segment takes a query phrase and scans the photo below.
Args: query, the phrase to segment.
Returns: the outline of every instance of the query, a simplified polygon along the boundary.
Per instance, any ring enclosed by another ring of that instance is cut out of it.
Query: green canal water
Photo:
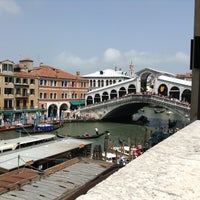
[[[97,127],[99,130],[99,132],[103,132],[107,130],[110,132],[110,139],[114,145],[118,145],[118,140],[120,139],[125,141],[125,143],[128,143],[128,137],[133,145],[139,143],[144,144],[144,140],[150,137],[151,132],[161,127],[166,128],[168,127],[168,120],[177,120],[177,127],[182,128],[188,124],[189,120],[182,116],[175,114],[176,113],[167,114],[167,112],[155,114],[154,109],[149,107],[145,107],[143,111],[138,113],[137,115],[142,115],[146,116],[149,120],[148,124],[144,126],[138,125],[131,123],[124,123],[102,122],[73,122],[69,123],[69,122],[65,123],[63,127],[57,130],[57,134],[58,133],[64,135],[81,135],[86,133],[95,134],[95,128]],[[18,132],[12,131],[5,132],[0,132],[0,139],[7,139],[16,138],[20,136]],[[91,139],[93,146],[97,144],[104,144],[104,136],[96,139]],[[51,132],[55,134],[56,132]],[[24,136],[28,134],[24,134]]]

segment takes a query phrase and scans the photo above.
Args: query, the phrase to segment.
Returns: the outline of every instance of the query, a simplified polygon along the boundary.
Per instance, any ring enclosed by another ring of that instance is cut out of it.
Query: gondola
[[[60,125],[56,125],[58,126],[51,124],[40,124],[42,125],[38,125],[38,126],[31,129],[24,129],[26,128],[16,130],[16,132],[23,133],[29,133],[31,134],[38,133],[51,132],[56,130],[60,128]]]
[[[70,137],[78,139],[91,139],[98,138],[104,135],[106,133],[99,133],[101,134],[96,135],[98,134],[87,134],[75,136],[70,136]]]
[[[61,138],[65,137],[69,137],[77,139],[93,139],[98,138],[104,135],[104,134],[108,134],[109,132],[110,131],[105,131],[105,132],[97,134],[91,134],[85,133],[87,134],[72,136],[74,135],[68,135],[64,136],[64,135],[57,134],[57,137]]]

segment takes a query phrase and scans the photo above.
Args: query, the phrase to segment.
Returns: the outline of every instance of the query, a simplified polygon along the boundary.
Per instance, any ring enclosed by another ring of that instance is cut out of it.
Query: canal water
[[[110,132],[110,141],[115,145],[119,145],[118,140],[122,140],[126,143],[128,143],[128,139],[132,144],[137,144],[139,143],[144,144],[144,140],[149,138],[152,131],[154,131],[159,128],[168,128],[168,123],[169,119],[173,121],[174,120],[178,121],[176,125],[178,128],[182,128],[188,124],[189,124],[189,120],[183,116],[178,115],[174,113],[169,113],[166,111],[162,113],[155,113],[154,110],[156,108],[144,107],[144,109],[138,112],[137,115],[142,115],[148,118],[149,122],[148,124],[141,126],[142,125],[137,125],[133,123],[129,123],[99,122],[68,122],[64,124],[64,126],[57,130],[57,134],[58,133],[64,135],[81,135],[87,133],[91,134],[95,134],[95,128],[98,128],[99,132],[103,132],[107,130]],[[16,131],[8,131],[6,132],[0,132],[0,139],[7,139],[16,138],[20,136]],[[101,144],[103,148],[104,140],[105,136],[95,139],[91,139],[93,146],[97,144]],[[23,134],[24,136],[28,134]],[[56,134],[56,132],[52,133]]]

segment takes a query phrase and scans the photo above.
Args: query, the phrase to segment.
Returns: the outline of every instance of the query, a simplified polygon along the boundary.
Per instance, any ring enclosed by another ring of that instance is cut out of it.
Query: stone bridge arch
[[[176,99],[180,99],[180,90],[177,86],[173,86],[173,88],[172,86],[169,92],[169,97],[172,98]]]
[[[168,88],[166,84],[161,84],[158,88],[158,92],[157,92],[159,95],[166,96],[168,95]]]
[[[103,92],[102,97],[102,101],[107,101],[109,99],[109,95],[108,92],[104,91],[106,92]]]
[[[82,115],[86,115],[93,112],[95,116],[99,116],[99,119],[104,120],[113,118],[118,118],[121,120],[129,118],[132,115],[139,109],[146,105],[153,104],[164,107],[170,110],[172,110],[182,115],[189,115],[190,107],[189,105],[181,102],[175,101],[169,98],[162,97],[158,95],[144,95],[146,94],[137,95],[131,94],[133,95],[128,95],[121,97],[123,98],[114,99],[96,104],[87,106],[83,108],[80,108],[80,112]]]
[[[125,96],[127,94],[126,89],[125,87],[121,87],[119,90],[119,97]]]
[[[93,104],[93,100],[92,96],[88,96],[86,99],[86,104],[88,105]]]
[[[191,103],[191,90],[187,89],[185,89],[182,94],[181,96],[181,100],[185,102]]]
[[[154,87],[154,84],[156,76],[155,73],[154,73],[151,71],[146,71],[140,75],[141,85],[141,92],[152,91],[153,91]]]
[[[111,89],[110,95],[110,99],[113,99],[118,97],[117,92],[114,88],[112,91]]]
[[[128,88],[128,94],[135,93],[136,95],[136,86],[134,84],[130,84]]]
[[[95,94],[94,99],[94,103],[102,102],[101,101],[101,99],[100,94],[96,93],[98,94]]]

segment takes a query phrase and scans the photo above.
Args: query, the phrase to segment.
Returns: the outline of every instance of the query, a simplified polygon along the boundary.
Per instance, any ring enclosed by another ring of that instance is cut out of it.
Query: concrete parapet
[[[121,199],[132,200],[177,200],[200,199],[200,130],[200,121],[198,120],[187,126],[157,145],[153,147],[142,155],[125,166],[87,192],[88,193],[77,198],[79,200],[88,200],[92,199],[99,200]]]

